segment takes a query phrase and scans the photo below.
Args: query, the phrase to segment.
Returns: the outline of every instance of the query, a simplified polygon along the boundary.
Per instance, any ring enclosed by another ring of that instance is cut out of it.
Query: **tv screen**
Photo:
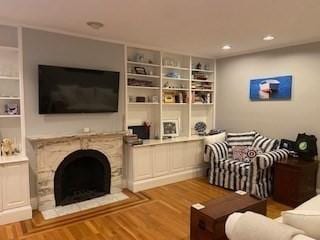
[[[118,111],[119,79],[119,72],[83,69],[64,67],[40,65],[38,66],[39,76],[39,114],[46,114],[71,113],[91,113],[114,112]]]

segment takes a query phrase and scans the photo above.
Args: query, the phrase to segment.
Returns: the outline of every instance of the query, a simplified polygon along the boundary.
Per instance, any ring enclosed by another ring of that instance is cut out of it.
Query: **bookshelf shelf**
[[[152,67],[160,67],[160,65],[156,64],[146,63],[142,62],[128,61],[127,62],[128,64],[135,65],[147,66]]]
[[[215,61],[211,59],[202,58],[156,50],[139,48],[126,46],[125,68],[126,74],[126,86],[125,90],[126,104],[125,129],[129,126],[141,125],[145,122],[151,122],[151,139],[156,138],[162,139],[163,135],[161,128],[161,121],[169,119],[178,119],[180,128],[180,137],[189,137],[195,134],[193,129],[196,122],[203,121],[207,124],[209,130],[214,128],[214,89],[201,89],[201,87],[209,86],[213,87],[215,80]],[[152,69],[152,75],[147,75],[132,73],[132,67],[136,65],[144,67],[149,74],[148,69]],[[153,87],[139,86],[132,86],[128,85],[128,80],[133,81],[138,80],[152,82]],[[134,102],[128,101],[142,96],[149,100],[152,98],[159,99],[154,102]],[[173,96],[173,103],[168,103],[163,100],[168,94]],[[199,64],[208,70],[194,68]],[[204,77],[208,80],[194,79],[194,75],[200,78]],[[143,59],[143,62],[136,61],[137,57]],[[204,102],[208,101],[208,103],[195,103],[194,101]],[[174,101],[181,101],[181,96],[184,101],[180,103]]]

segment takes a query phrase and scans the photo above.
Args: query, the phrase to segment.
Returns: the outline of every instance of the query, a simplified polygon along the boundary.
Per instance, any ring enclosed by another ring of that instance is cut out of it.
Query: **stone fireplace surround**
[[[114,133],[93,133],[79,134],[60,136],[40,136],[30,137],[29,139],[32,143],[36,154],[37,162],[37,180],[38,202],[38,210],[43,211],[56,208],[54,192],[54,178],[56,170],[65,158],[70,154],[78,150],[86,150],[90,149],[99,151],[105,155],[109,161],[111,169],[111,193],[116,193],[122,191],[122,178],[123,156],[123,138],[124,132],[118,132]]]

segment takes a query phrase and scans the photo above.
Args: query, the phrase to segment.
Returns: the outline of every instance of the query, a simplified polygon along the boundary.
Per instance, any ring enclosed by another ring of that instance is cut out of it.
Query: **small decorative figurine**
[[[14,103],[9,103],[5,105],[5,110],[7,114],[12,115],[17,115],[18,113],[18,104]]]
[[[8,138],[4,138],[1,143],[1,155],[4,156],[9,156],[13,155],[13,154],[15,150],[14,145],[12,140]]]

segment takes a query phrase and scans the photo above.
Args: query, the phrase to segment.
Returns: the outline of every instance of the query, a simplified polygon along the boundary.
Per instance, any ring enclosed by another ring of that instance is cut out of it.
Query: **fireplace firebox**
[[[54,178],[54,193],[56,206],[65,205],[95,198],[110,193],[111,169],[108,159],[104,154],[96,150],[78,150],[66,156],[57,169]]]

